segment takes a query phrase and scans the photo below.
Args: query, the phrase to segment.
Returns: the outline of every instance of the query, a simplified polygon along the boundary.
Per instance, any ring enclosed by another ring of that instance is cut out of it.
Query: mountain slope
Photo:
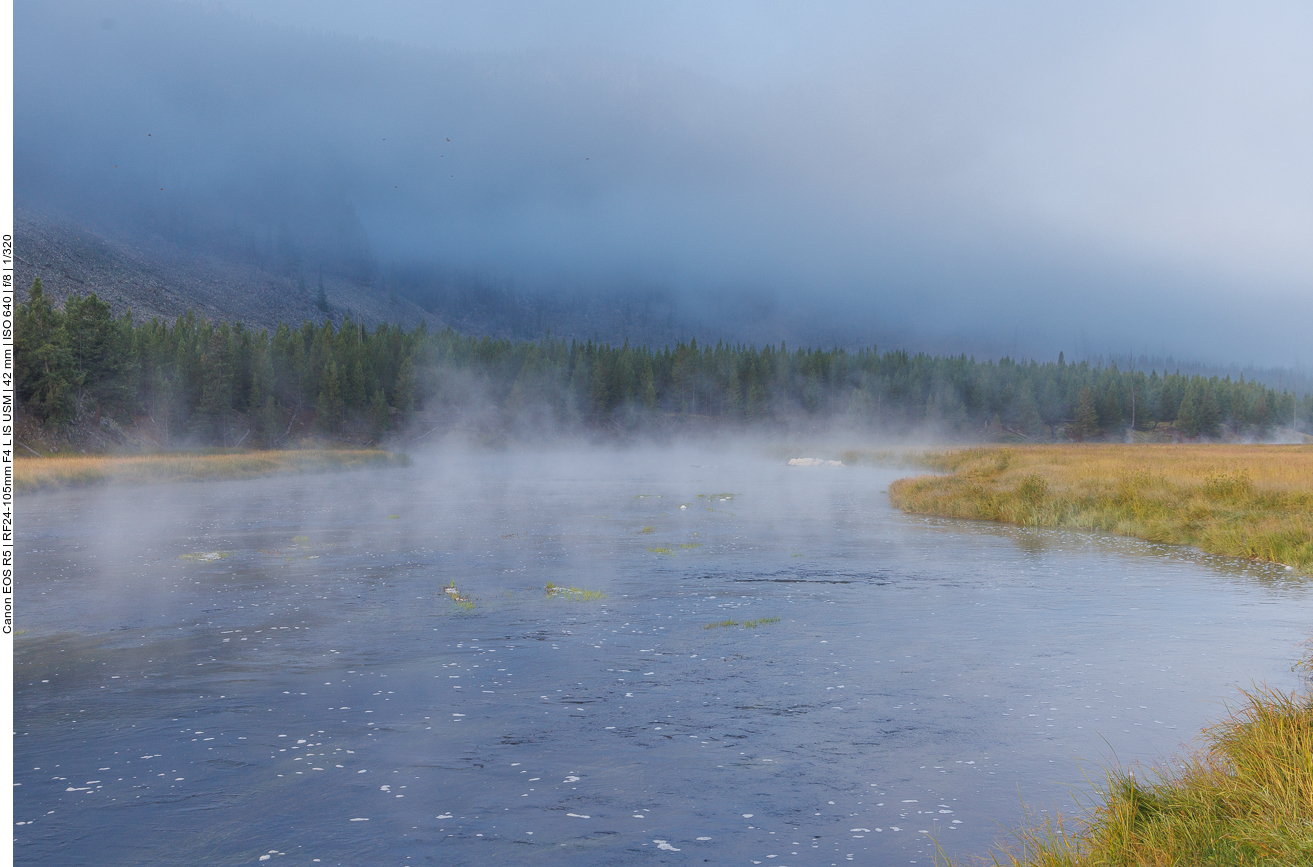
[[[327,314],[316,305],[319,275],[294,275],[247,262],[236,261],[164,241],[128,243],[84,227],[20,210],[15,216],[15,276],[19,300],[25,300],[33,278],[41,278],[46,293],[59,302],[74,294],[94,293],[112,307],[116,316],[130,310],[137,321],[157,317],[171,320],[191,310],[210,320],[241,321],[255,328],[272,328],[281,322],[322,321],[328,317],[339,323],[348,315],[371,326],[387,321],[412,328],[425,319],[426,312],[410,301],[338,275],[324,274],[322,280],[329,307]]]

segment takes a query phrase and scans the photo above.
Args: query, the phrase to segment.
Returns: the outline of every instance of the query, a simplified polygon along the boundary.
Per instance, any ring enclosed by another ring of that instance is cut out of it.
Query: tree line
[[[272,332],[203,320],[189,313],[173,322],[116,317],[94,294],[71,297],[60,309],[45,295],[38,279],[16,314],[16,391],[21,404],[46,426],[59,427],[83,418],[150,419],[165,444],[282,445],[297,425],[356,440],[378,440],[423,414],[427,423],[478,411],[491,424],[568,429],[637,430],[655,422],[684,420],[737,425],[820,421],[901,433],[933,426],[946,434],[974,437],[1009,434],[1032,440],[1095,439],[1167,423],[1188,437],[1262,436],[1298,417],[1303,428],[1313,416],[1313,399],[1245,380],[1138,371],[1082,363],[988,360],[893,351],[702,345],[693,340],[659,348],[556,339],[512,340],[361,323],[281,325]]]

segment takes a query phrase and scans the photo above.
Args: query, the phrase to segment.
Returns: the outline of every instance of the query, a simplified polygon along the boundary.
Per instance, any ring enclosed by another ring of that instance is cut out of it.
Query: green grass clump
[[[655,527],[651,526],[645,526],[639,530],[637,534],[651,534],[655,532]]]
[[[682,549],[694,549],[702,547],[702,543],[698,542],[692,542],[688,543],[681,543],[677,546]]]
[[[574,601],[595,601],[605,598],[605,593],[573,587],[561,587],[549,582],[545,588],[547,598],[562,598]]]
[[[1195,755],[1162,767],[1147,779],[1118,769],[1110,773],[1082,829],[1073,833],[1058,819],[1018,833],[1013,846],[993,854],[994,864],[1015,867],[1125,867],[1136,865],[1204,865],[1211,867],[1272,867],[1313,863],[1313,698],[1264,688],[1244,693],[1244,703],[1225,720],[1204,732],[1205,746]]]
[[[663,547],[649,547],[647,550],[652,553],[661,554],[663,555],[674,556],[675,552],[672,549]]]

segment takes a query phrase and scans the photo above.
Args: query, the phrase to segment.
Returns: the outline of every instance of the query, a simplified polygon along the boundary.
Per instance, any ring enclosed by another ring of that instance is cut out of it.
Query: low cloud
[[[391,270],[476,273],[538,292],[673,293],[692,319],[754,341],[796,336],[986,353],[1147,352],[1213,360],[1293,364],[1313,313],[1311,122],[1307,10],[1285,6],[976,6],[968,3],[887,13],[832,5],[804,18],[790,9],[747,5],[718,10],[550,6],[518,15],[518,7],[381,4],[364,18],[350,4],[115,2],[16,3],[15,170],[19,205],[79,218],[126,234],[154,232],[239,254],[252,247],[283,252],[288,268],[334,267],[370,280]],[[774,311],[752,328],[739,327],[745,310]]]

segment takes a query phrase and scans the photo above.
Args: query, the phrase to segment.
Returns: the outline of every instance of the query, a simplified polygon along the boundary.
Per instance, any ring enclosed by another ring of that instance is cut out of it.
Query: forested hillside
[[[49,429],[82,419],[151,420],[161,445],[282,445],[295,426],[364,442],[403,430],[421,414],[426,425],[476,413],[487,424],[523,431],[637,431],[649,426],[687,423],[729,425],[832,423],[898,435],[924,430],[971,439],[1008,437],[1033,440],[1121,438],[1128,429],[1189,437],[1264,437],[1298,417],[1306,429],[1313,401],[1248,381],[1076,364],[934,356],[899,351],[798,349],[682,343],[659,349],[558,340],[509,340],[360,323],[281,325],[272,331],[206,321],[190,314],[170,323],[117,317],[95,295],[75,296],[58,308],[36,282],[17,312],[16,389],[22,406]]]

